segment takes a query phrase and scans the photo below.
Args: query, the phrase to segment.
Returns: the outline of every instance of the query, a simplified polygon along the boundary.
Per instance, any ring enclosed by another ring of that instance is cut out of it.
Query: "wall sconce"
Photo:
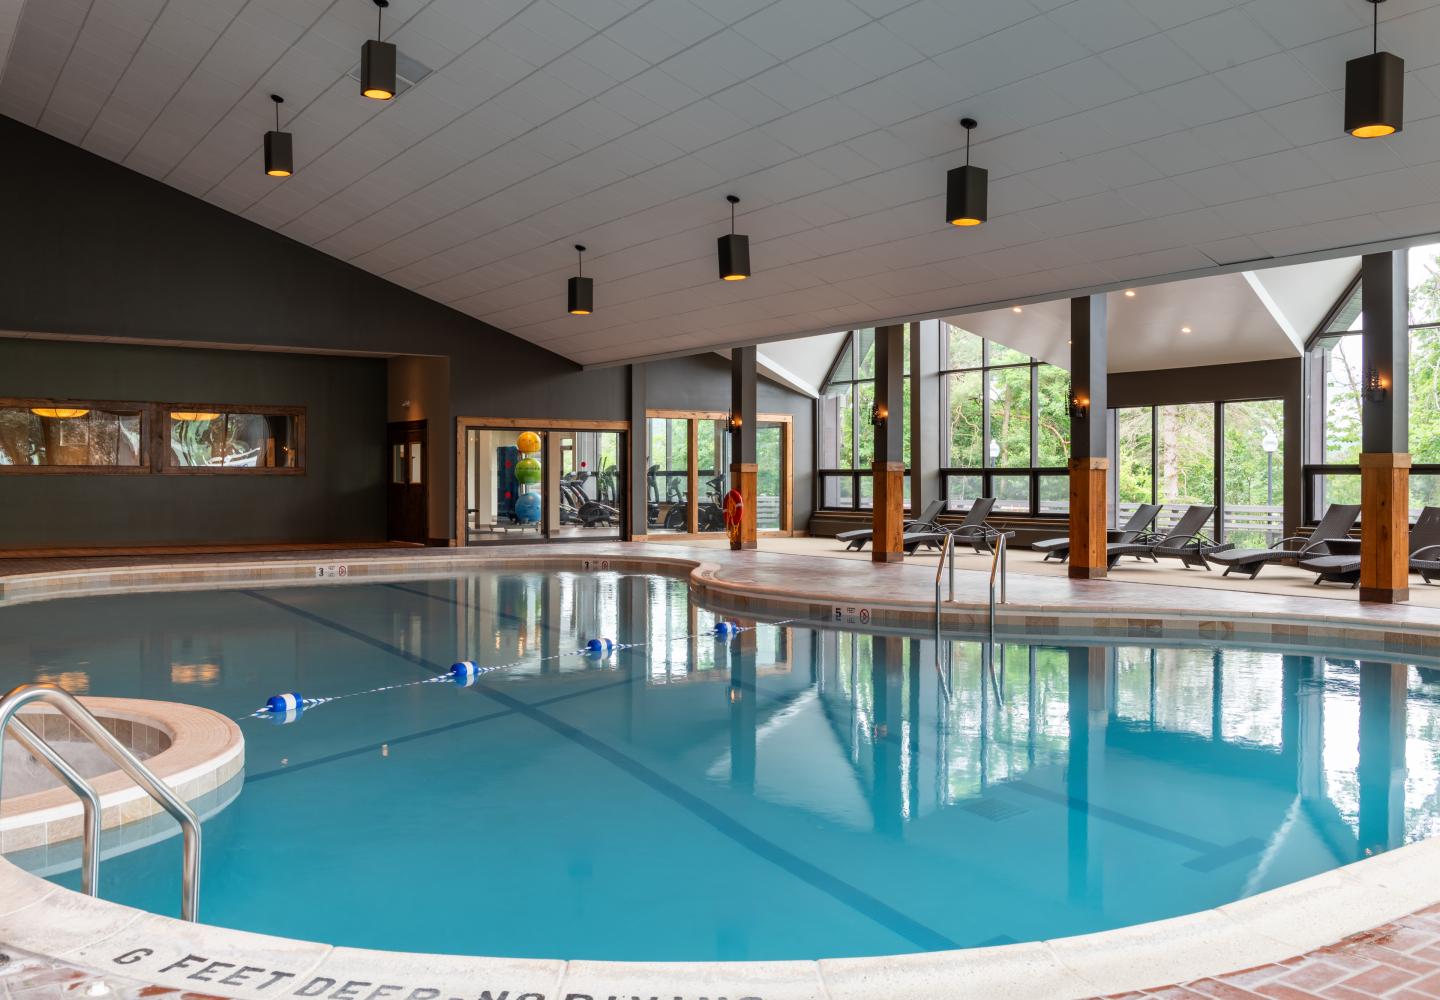
[[[1388,380],[1381,376],[1376,369],[1372,367],[1367,375],[1365,391],[1366,399],[1373,403],[1383,403],[1388,397]]]
[[[739,430],[743,423],[743,419],[741,415],[732,412],[728,415],[727,422],[731,430]]]
[[[1077,396],[1072,398],[1070,412],[1073,419],[1082,420],[1087,418],[1089,405],[1088,400]]]
[[[877,403],[872,405],[872,424],[876,427],[884,427],[888,418],[888,412],[887,408]]]

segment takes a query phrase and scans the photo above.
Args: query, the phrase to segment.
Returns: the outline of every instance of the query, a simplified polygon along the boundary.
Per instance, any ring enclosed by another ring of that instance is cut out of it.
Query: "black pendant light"
[[[279,108],[284,99],[280,96],[272,93],[271,99],[275,106],[276,124],[275,130],[266,132],[264,139],[264,164],[266,174],[273,177],[289,177],[293,172],[293,153],[292,134],[280,131]]]
[[[389,4],[389,0],[372,0],[379,9],[377,15],[377,38],[365,42],[362,49],[361,74],[361,92],[364,97],[379,100],[390,100],[395,96],[397,88],[396,58],[397,52],[395,45],[380,40],[383,11]]]
[[[593,310],[593,279],[583,276],[583,254],[586,250],[586,246],[577,244],[578,274],[568,279],[568,312],[573,315],[590,315]]]
[[[1391,53],[1378,51],[1378,4],[1384,0],[1368,0],[1374,7],[1372,54],[1346,61],[1345,129],[1350,135],[1360,138],[1371,138],[1389,135],[1403,130],[1404,60]]]
[[[946,218],[953,226],[976,226],[984,223],[988,217],[988,170],[970,165],[970,133],[978,124],[974,118],[962,118],[960,124],[966,131],[966,162],[964,166],[951,169],[947,174],[947,195]]]
[[[735,234],[735,207],[740,201],[737,195],[728,195],[727,199],[731,207],[731,232],[718,239],[719,276],[725,281],[737,281],[747,279],[751,274],[748,236]]]

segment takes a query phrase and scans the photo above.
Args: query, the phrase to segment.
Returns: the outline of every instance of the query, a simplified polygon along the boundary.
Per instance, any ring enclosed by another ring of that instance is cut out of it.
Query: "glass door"
[[[702,533],[724,532],[723,499],[730,488],[730,436],[724,419],[702,418],[696,420],[696,473],[699,501],[695,531]]]
[[[466,499],[464,544],[535,541],[545,536],[548,511],[545,468],[547,431],[507,428],[473,428],[466,429],[465,442],[466,468],[465,495]]]
[[[620,538],[622,529],[624,489],[622,435],[619,431],[551,431],[558,464],[556,516],[551,521],[549,537],[568,539]]]

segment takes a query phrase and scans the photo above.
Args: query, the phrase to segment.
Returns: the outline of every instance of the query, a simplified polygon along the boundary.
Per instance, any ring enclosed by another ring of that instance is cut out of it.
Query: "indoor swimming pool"
[[[230,804],[207,819],[200,918],[206,923],[357,947],[477,955],[667,961],[808,959],[964,948],[1098,931],[1219,906],[1432,835],[1440,824],[1440,672],[1423,664],[1360,660],[1303,649],[1154,645],[1041,636],[988,649],[979,640],[881,635],[743,620],[739,636],[716,639],[716,615],[694,604],[683,579],[641,574],[500,571],[441,578],[62,599],[0,609],[0,687],[45,680],[77,694],[148,698],[200,705],[241,721],[247,765]],[[180,896],[179,837],[105,859],[102,897],[173,916]],[[9,853],[9,860],[78,888],[65,849]],[[310,702],[290,723],[256,714],[272,695],[295,692]],[[465,684],[439,679],[458,660],[506,666]],[[614,652],[580,653],[593,638],[615,640]]]

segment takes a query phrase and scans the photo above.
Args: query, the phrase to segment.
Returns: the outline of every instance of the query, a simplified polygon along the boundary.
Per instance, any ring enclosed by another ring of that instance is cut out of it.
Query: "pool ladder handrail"
[[[994,544],[992,551],[992,564],[989,581],[989,636],[993,644],[995,631],[997,569],[999,581],[999,604],[1007,603],[1007,588],[1008,560],[1007,535],[1003,532],[997,532],[991,537]]]
[[[88,895],[97,896],[100,855],[101,802],[92,784],[72,767],[48,743],[16,715],[20,709],[34,701],[52,706],[179,823],[183,833],[182,918],[192,922],[198,921],[201,853],[201,824],[195,812],[101,724],[99,720],[73,696],[52,684],[22,684],[10,690],[0,701],[0,749],[7,730],[12,728],[20,745],[35,756],[81,799],[83,813],[82,890]],[[0,791],[3,791],[3,752],[0,752]]]

